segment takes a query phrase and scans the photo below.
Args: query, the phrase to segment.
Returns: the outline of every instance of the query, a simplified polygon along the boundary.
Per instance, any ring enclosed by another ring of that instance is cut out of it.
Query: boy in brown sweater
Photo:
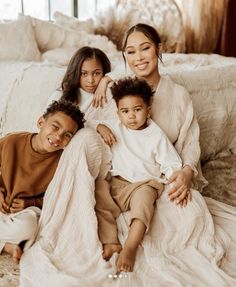
[[[9,134],[0,139],[0,253],[4,251],[11,254],[15,262],[19,262],[22,252],[19,245],[20,243],[34,238],[36,232],[38,219],[41,211],[43,201],[43,197],[48,185],[54,174],[61,155],[64,148],[70,141],[76,132],[80,129],[84,127],[84,116],[76,105],[63,101],[55,101],[49,106],[44,114],[38,119],[37,126],[40,129],[38,133],[21,132]]]

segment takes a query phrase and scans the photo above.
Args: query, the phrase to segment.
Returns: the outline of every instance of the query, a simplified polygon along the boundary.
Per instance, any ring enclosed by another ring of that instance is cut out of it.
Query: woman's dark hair
[[[136,96],[142,98],[144,102],[148,106],[150,106],[152,97],[153,96],[153,92],[150,86],[145,80],[137,78],[137,77],[133,78],[131,77],[127,77],[119,80],[113,83],[111,90],[112,94],[118,108],[118,104],[121,99],[128,96]]]
[[[80,97],[79,90],[79,85],[82,65],[85,60],[94,58],[102,65],[103,75],[111,71],[111,65],[110,61],[104,52],[97,48],[86,46],[84,46],[77,51],[72,57],[69,63],[65,74],[61,84],[62,94],[61,99],[63,99],[77,104]]]
[[[141,23],[139,23],[129,28],[124,37],[122,47],[122,54],[125,62],[126,62],[124,54],[127,44],[128,37],[134,32],[140,32],[144,34],[150,41],[154,43],[154,45],[155,45],[157,52],[159,48],[159,44],[161,44],[161,40],[159,35],[156,29],[153,27],[147,24]],[[162,61],[161,57],[157,54],[160,60]]]

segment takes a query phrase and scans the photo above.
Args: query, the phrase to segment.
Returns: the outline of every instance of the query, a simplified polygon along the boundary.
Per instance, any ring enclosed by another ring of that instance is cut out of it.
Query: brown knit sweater
[[[14,198],[21,198],[25,200],[26,206],[36,206],[40,208],[42,207],[44,193],[55,172],[62,150],[50,153],[41,154],[33,150],[31,143],[32,138],[35,134],[26,132],[10,134],[0,139],[0,186],[4,188],[4,194],[6,203],[10,206]]]

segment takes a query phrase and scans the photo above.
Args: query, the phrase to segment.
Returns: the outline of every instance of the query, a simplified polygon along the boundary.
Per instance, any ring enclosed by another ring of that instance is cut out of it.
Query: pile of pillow
[[[118,60],[119,54],[115,45],[106,36],[98,35],[94,35],[94,24],[92,19],[85,21],[80,21],[76,18],[67,16],[57,11],[54,15],[55,21],[53,22],[45,21],[28,16],[22,17],[14,21],[2,23],[0,23],[0,60],[11,61],[42,61],[46,60],[55,62],[56,64],[67,65],[71,57],[76,50],[81,47],[87,45],[102,49],[107,54],[110,59],[114,58]]]

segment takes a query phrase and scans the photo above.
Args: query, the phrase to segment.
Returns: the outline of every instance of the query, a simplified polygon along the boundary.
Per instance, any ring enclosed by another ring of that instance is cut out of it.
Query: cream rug
[[[203,195],[210,197],[231,205],[236,206],[236,154],[231,156],[222,158],[210,161],[203,165],[203,173],[206,178],[209,182],[209,186],[204,190]],[[4,254],[0,256],[0,287],[19,287],[19,269],[18,265],[14,263],[8,255]]]
[[[18,264],[14,263],[8,255],[4,254],[0,255],[0,287],[14,287],[19,286],[19,269]]]

